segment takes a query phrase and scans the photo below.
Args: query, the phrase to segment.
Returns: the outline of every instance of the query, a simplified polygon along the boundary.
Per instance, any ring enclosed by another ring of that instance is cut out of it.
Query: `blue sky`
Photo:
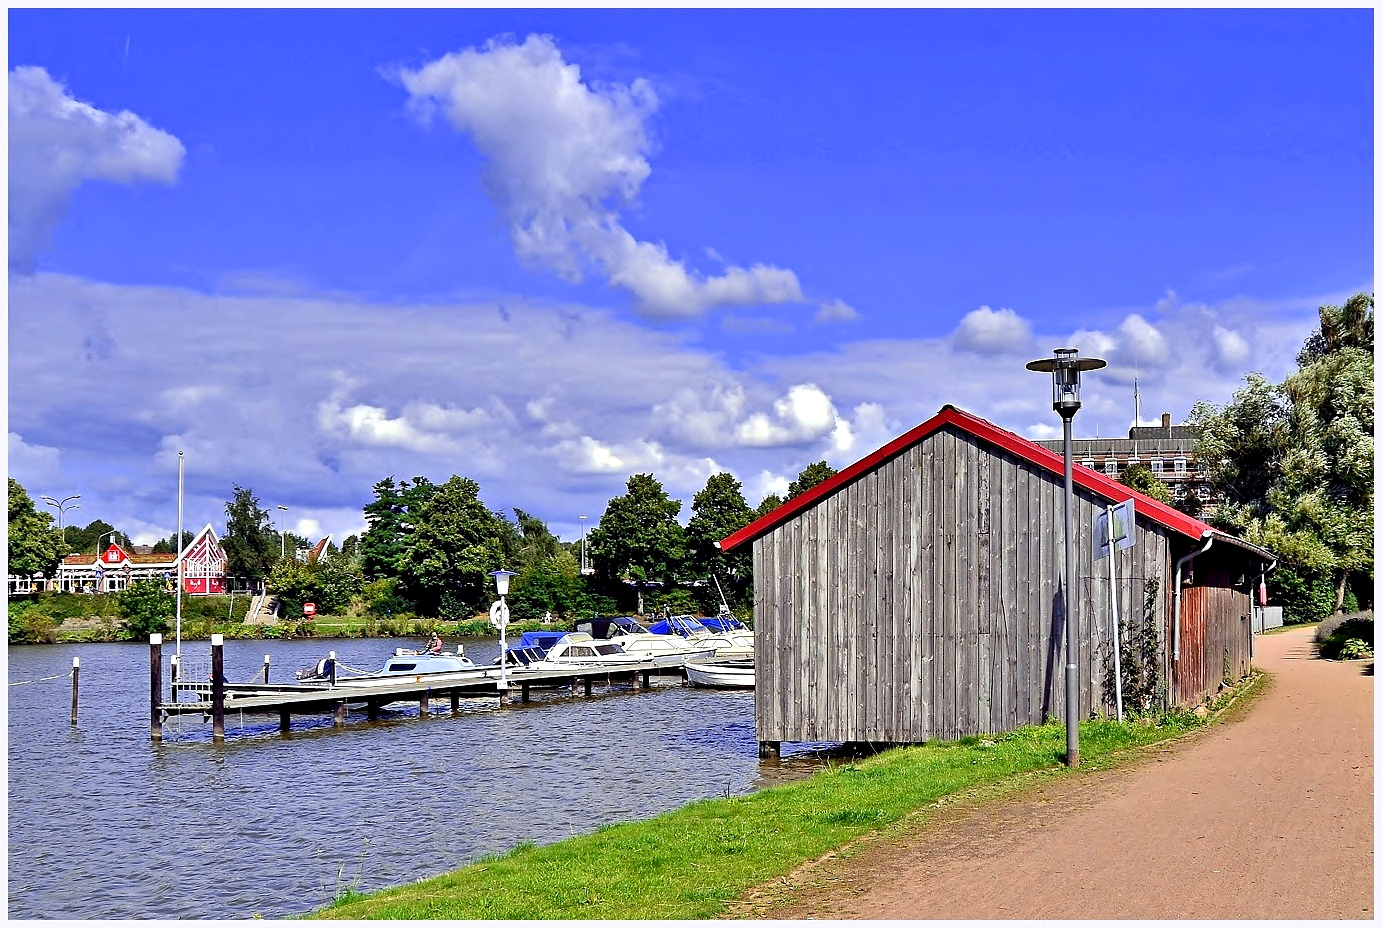
[[[359,531],[372,484],[385,475],[473,476],[491,507],[532,510],[570,539],[634,473],[651,471],[688,504],[710,472],[733,471],[753,505],[814,459],[844,466],[951,402],[1031,438],[1057,434],[1046,385],[1021,365],[1067,343],[1112,362],[1088,381],[1077,434],[1122,434],[1133,419],[1131,377],[1140,379],[1144,418],[1228,399],[1248,370],[1284,377],[1320,306],[1372,286],[1372,11],[184,11],[10,10],[9,469],[34,494],[84,494],[80,522],[101,516],[144,540],[172,531],[177,448],[187,451],[187,522],[220,524],[232,483],[249,486],[302,534]]]

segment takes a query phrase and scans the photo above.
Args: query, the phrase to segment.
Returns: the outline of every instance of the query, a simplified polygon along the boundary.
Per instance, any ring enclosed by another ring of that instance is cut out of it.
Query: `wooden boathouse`
[[[752,543],[755,585],[756,731],[762,751],[770,754],[784,741],[911,743],[1006,731],[1064,716],[1063,457],[948,404],[936,416],[720,542],[723,551]],[[1252,646],[1251,596],[1275,562],[1270,553],[1226,534],[1077,464],[1073,504],[1080,716],[1114,713],[1113,697],[1104,693],[1106,662],[1111,660],[1110,558],[1094,559],[1095,516],[1112,504],[1135,500],[1135,545],[1116,553],[1120,617],[1141,619],[1150,582],[1157,581],[1151,614],[1159,627],[1161,674],[1169,704],[1193,705],[1249,672]]]

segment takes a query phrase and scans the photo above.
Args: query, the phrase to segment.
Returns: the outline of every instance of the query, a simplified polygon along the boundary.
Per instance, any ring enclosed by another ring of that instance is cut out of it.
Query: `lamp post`
[[[95,560],[94,574],[101,588],[96,592],[104,592],[104,572],[101,566],[100,554],[101,552],[101,539],[112,536],[119,530],[113,529],[111,531],[98,535],[95,547]]]
[[[584,576],[586,569],[586,554],[585,531],[585,523],[588,516],[579,514],[578,519],[580,520],[581,530],[580,570],[581,575]]]
[[[119,530],[113,529],[111,531],[98,535],[95,547],[95,553],[99,561],[101,539],[111,536]]]
[[[490,610],[491,624],[498,629],[500,636],[500,676],[499,689],[502,693],[508,690],[506,654],[506,629],[509,618],[509,612],[505,599],[509,586],[509,581],[517,573],[504,569],[488,572],[494,579],[500,599],[493,604]]]
[[[59,501],[50,496],[41,496],[40,499],[47,505],[58,510],[61,537],[65,546],[65,512],[69,509],[75,510],[81,508],[80,504],[72,501],[80,499],[80,494],[73,494]]]
[[[284,560],[286,557],[286,528],[280,531],[281,537],[281,552],[280,561]],[[280,510],[284,512],[288,512],[288,507],[281,505],[276,505],[276,510]]]
[[[1095,358],[1079,358],[1077,348],[1064,348],[1053,351],[1054,357],[1031,361],[1026,366],[1028,370],[1053,373],[1053,409],[1061,416],[1063,423],[1064,477],[1064,548],[1065,568],[1064,591],[1064,615],[1066,635],[1065,695],[1066,711],[1066,762],[1068,767],[1078,767],[1079,762],[1077,641],[1074,596],[1074,573],[1072,519],[1073,480],[1072,461],[1072,421],[1081,404],[1079,398],[1081,371],[1105,368],[1106,361]]]

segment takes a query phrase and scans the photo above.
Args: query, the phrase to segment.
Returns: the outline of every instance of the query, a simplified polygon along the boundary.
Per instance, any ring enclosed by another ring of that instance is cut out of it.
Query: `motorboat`
[[[547,648],[540,658],[530,655],[525,662],[524,656],[513,653],[516,649],[511,649],[504,655],[509,666],[520,665],[532,670],[569,670],[573,668],[595,667],[615,670],[632,665],[653,664],[660,667],[681,667],[687,659],[681,652],[658,655],[626,652],[617,641],[599,640],[584,632],[571,632],[563,634]]]
[[[688,682],[695,686],[725,688],[752,688],[755,684],[755,668],[753,659],[732,659],[728,660],[699,663],[688,663],[684,666]]]
[[[645,660],[679,654],[684,661],[704,661],[714,657],[716,650],[714,646],[677,635],[655,634],[632,617],[626,616],[597,617],[577,621],[576,631],[587,633],[597,640],[612,641],[618,644],[625,653],[642,655]]]
[[[676,635],[691,642],[700,647],[714,647],[716,658],[751,658],[754,654],[754,633],[741,624],[725,609],[715,620],[723,627],[719,630],[713,629],[691,615],[670,615],[648,627],[653,634]],[[729,625],[730,620],[739,625],[738,629]]]
[[[388,657],[380,670],[371,672],[358,670],[342,664],[332,655],[322,659],[314,666],[298,671],[297,678],[301,683],[356,687],[364,687],[399,682],[411,678],[415,683],[433,679],[438,682],[455,682],[470,679],[480,680],[493,674],[491,670],[477,665],[464,655],[464,645],[458,644],[454,653],[437,653],[398,648],[392,656]]]

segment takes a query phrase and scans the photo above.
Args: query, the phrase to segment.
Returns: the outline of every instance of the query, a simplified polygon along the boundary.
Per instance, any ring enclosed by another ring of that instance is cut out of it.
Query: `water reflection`
[[[759,760],[753,728],[753,693],[691,689],[656,677],[654,688],[573,697],[568,690],[533,690],[532,702],[499,708],[495,697],[462,699],[456,715],[443,700],[423,719],[414,705],[398,704],[372,722],[353,712],[345,729],[333,728],[329,717],[294,717],[290,733],[279,733],[277,717],[226,715],[227,742],[216,746],[199,714],[165,725],[162,745],[148,738],[147,645],[10,647],[10,682],[60,675],[58,680],[9,687],[9,916],[13,918],[272,917],[312,910],[349,885],[368,890],[428,877],[527,840],[542,843],[590,831],[607,822],[646,818],[696,799],[740,794],[807,775],[824,762],[804,746],[780,760]],[[399,641],[226,642],[226,677],[251,680],[268,654],[276,680],[334,650],[346,665],[375,669]],[[80,725],[69,728],[67,670],[74,655],[82,657]],[[497,641],[467,641],[467,651],[478,664],[497,655]],[[208,650],[204,642],[187,642],[184,656]]]

